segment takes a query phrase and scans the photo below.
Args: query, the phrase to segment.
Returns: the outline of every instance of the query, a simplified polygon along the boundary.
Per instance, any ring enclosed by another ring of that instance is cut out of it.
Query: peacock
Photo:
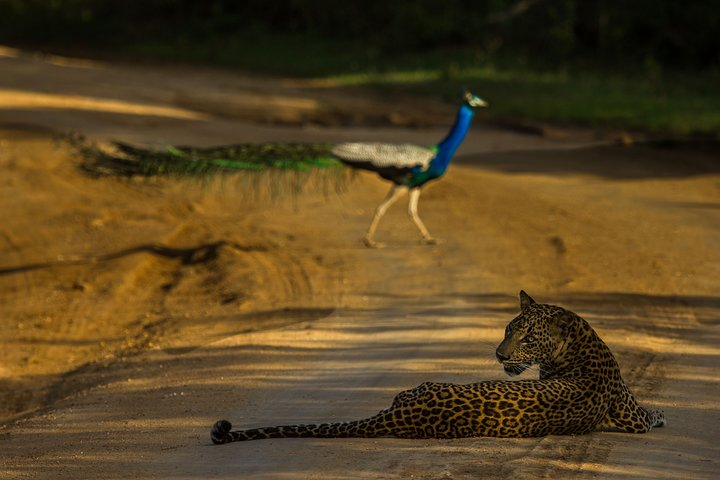
[[[142,148],[119,142],[114,142],[114,152],[109,153],[77,136],[70,139],[83,158],[82,169],[94,175],[154,176],[169,175],[207,177],[217,173],[244,171],[273,171],[294,172],[293,188],[297,189],[310,172],[321,170],[335,172],[341,171],[343,166],[375,172],[392,183],[389,192],[376,209],[363,241],[370,248],[382,246],[373,239],[379,222],[390,206],[406,193],[409,194],[408,213],[427,244],[437,243],[418,215],[418,204],[422,187],[427,183],[441,177],[447,169],[457,149],[464,139],[471,124],[475,108],[489,106],[484,100],[468,91],[464,93],[455,121],[446,137],[435,146],[427,147],[410,144],[368,143],[350,142],[333,145],[324,143],[281,143],[243,144],[204,148],[170,146],[160,149]]]
[[[381,177],[393,183],[385,198],[376,209],[363,242],[369,247],[381,246],[373,238],[379,222],[390,206],[404,194],[409,192],[408,213],[420,232],[425,242],[431,244],[437,243],[420,218],[418,212],[418,204],[422,187],[427,183],[441,177],[445,172],[457,149],[464,139],[471,124],[475,108],[488,106],[485,101],[469,92],[465,93],[455,121],[446,137],[435,146],[430,148],[409,144],[363,143],[342,143],[332,148],[331,153],[345,163],[353,167],[377,172]]]

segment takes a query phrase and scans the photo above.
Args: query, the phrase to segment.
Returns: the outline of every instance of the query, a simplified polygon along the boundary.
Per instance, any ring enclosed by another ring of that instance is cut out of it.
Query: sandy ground
[[[96,179],[83,176],[71,151],[53,140],[52,132],[76,130],[100,141],[112,138],[145,143],[171,142],[201,145],[264,140],[388,140],[427,143],[443,134],[453,107],[320,84],[249,77],[209,70],[111,65],[0,49],[0,368],[0,478],[508,478],[715,478],[720,467],[720,373],[720,167],[717,150],[698,147],[664,149],[606,144],[587,132],[534,137],[477,123],[446,177],[425,190],[420,214],[441,244],[423,247],[401,207],[393,208],[379,228],[378,238],[389,246],[369,251],[359,243],[373,210],[387,187],[371,175],[359,174],[342,195],[312,189],[299,197],[247,193],[233,177],[210,187],[175,181]],[[601,434],[535,439],[468,439],[448,441],[381,439],[288,439],[212,447],[207,432],[215,419],[226,418],[241,426],[351,419],[372,414],[388,405],[395,392],[428,380],[462,382],[504,378],[492,355],[506,324],[517,312],[516,294],[522,287],[539,301],[564,305],[586,318],[615,351],[627,382],[643,404],[664,409],[670,424],[646,435]]]

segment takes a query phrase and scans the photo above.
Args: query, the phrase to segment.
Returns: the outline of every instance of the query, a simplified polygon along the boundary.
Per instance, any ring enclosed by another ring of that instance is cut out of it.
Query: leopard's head
[[[569,334],[571,325],[575,320],[575,315],[560,307],[536,303],[526,292],[520,291],[520,303],[521,313],[507,325],[504,338],[496,350],[497,359],[501,362],[506,373],[510,376],[518,375],[534,364],[545,365],[552,365],[554,357],[562,347]]]

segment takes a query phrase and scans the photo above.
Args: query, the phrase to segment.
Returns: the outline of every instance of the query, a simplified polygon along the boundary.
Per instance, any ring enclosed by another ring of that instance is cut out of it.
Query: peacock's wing
[[[373,167],[377,170],[391,168],[403,170],[419,167],[423,170],[427,169],[431,161],[436,154],[436,150],[416,145],[410,144],[366,143],[341,143],[331,148],[331,153],[341,160],[351,165],[356,165],[363,168]]]

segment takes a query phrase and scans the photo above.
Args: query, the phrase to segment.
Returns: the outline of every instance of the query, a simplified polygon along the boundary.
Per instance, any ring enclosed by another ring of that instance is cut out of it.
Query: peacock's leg
[[[377,248],[383,245],[374,242],[373,238],[375,231],[380,220],[390,206],[402,195],[409,189],[405,186],[392,184],[393,185],[383,201],[376,209],[372,220],[364,240],[365,245],[371,248]]]
[[[435,244],[436,240],[431,235],[419,216],[418,211],[418,204],[421,191],[419,187],[410,190],[409,196],[408,213],[414,223],[420,231],[425,242],[429,244]]]

